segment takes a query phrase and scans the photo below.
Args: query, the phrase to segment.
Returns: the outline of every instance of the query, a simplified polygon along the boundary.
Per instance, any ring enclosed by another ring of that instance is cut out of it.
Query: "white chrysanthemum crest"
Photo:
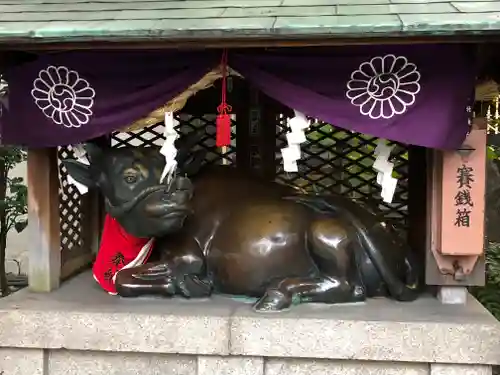
[[[346,95],[350,100],[352,104],[359,107],[360,113],[373,119],[389,119],[406,111],[408,107],[414,104],[416,99],[416,95],[421,91],[421,87],[419,82],[421,77],[416,65],[409,62],[407,58],[403,56],[396,56],[392,54],[374,57],[370,61],[361,63],[359,68],[352,73],[350,79],[347,84],[347,90]]]
[[[80,77],[79,73],[64,66],[48,66],[47,68],[40,71],[38,77],[34,81],[31,93],[35,103],[47,118],[58,124],[68,128],[78,128],[88,123],[93,114],[92,109],[94,103],[95,91],[90,85],[88,81]]]

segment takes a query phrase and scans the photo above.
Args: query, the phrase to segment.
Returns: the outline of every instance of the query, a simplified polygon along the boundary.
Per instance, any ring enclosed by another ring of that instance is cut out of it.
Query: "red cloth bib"
[[[99,249],[96,259],[93,266],[93,274],[94,278],[101,287],[110,294],[116,295],[115,280],[116,274],[122,269],[138,266],[146,263],[151,253],[153,246],[153,239],[141,238],[134,237],[126,232],[114,218],[107,214],[105,218],[104,226]]]

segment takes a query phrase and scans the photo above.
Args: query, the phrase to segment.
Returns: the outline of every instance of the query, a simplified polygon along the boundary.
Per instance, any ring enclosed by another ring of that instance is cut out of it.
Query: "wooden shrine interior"
[[[309,143],[303,146],[302,172],[298,174],[283,173],[279,152],[285,141],[286,120],[293,112],[253,87],[245,80],[235,76],[230,79],[228,101],[233,109],[233,144],[223,151],[215,149],[215,113],[220,100],[220,81],[213,87],[195,94],[177,116],[181,135],[196,131],[204,132],[203,141],[197,146],[209,149],[206,163],[233,163],[238,169],[256,171],[266,178],[297,186],[306,190],[342,193],[370,202],[372,206],[378,206],[380,214],[403,229],[409,243],[417,251],[426,267],[422,270],[434,285],[476,285],[484,283],[484,259],[481,258],[474,271],[465,281],[457,282],[444,277],[426,254],[428,250],[429,213],[427,205],[428,195],[427,177],[434,153],[422,147],[397,144],[392,156],[399,179],[398,187],[393,204],[387,205],[380,201],[380,188],[376,184],[376,175],[371,166],[374,159],[368,156],[375,146],[376,138],[350,133],[318,121],[307,132]],[[30,211],[30,226],[40,227],[50,240],[40,242],[41,253],[48,254],[46,246],[60,249],[60,254],[41,259],[29,259],[40,264],[40,275],[59,275],[59,279],[35,280],[29,282],[36,291],[52,291],[59,283],[88,268],[98,247],[104,213],[101,199],[95,191],[81,196],[75,187],[67,183],[65,170],[59,160],[72,156],[71,145],[56,149],[29,150],[28,175],[30,186],[30,204],[37,208]],[[118,148],[123,145],[162,145],[162,125],[157,125],[131,133],[116,133],[98,140]],[[479,79],[500,79],[499,54],[495,44],[479,45],[482,69]],[[4,54],[3,66],[33,59],[35,54],[11,51]],[[476,116],[483,116],[488,103],[477,103]],[[60,264],[60,272],[47,272]]]

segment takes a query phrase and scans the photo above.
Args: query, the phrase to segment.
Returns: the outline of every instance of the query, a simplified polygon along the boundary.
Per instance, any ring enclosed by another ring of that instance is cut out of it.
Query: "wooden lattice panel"
[[[399,226],[406,227],[408,192],[408,153],[406,147],[396,143],[391,157],[395,167],[395,175],[399,180],[393,203],[389,204],[382,202],[380,195],[381,188],[376,182],[376,173],[372,168],[374,160],[373,152],[376,146],[377,138],[343,130],[322,122],[314,122],[306,133],[308,142],[302,146],[303,157],[299,162],[299,173],[285,173],[279,156],[276,161],[276,180],[287,185],[293,185],[310,192],[334,192],[349,196],[354,199],[366,201],[376,208],[387,220]],[[236,124],[233,117],[232,136],[232,144],[224,150],[216,149],[215,144],[215,115],[196,116],[185,114],[176,115],[179,125],[175,128],[181,137],[196,133],[200,141],[192,150],[193,152],[201,148],[207,150],[206,164],[236,164]],[[117,148],[125,145],[162,146],[164,126],[160,124],[137,131],[113,134],[112,145]],[[281,115],[276,128],[276,154],[280,156],[280,149],[286,146],[287,119]]]
[[[325,123],[312,121],[310,127],[306,132],[307,142],[301,145],[302,157],[298,163],[299,173],[287,173],[283,171],[283,166],[280,155],[276,168],[276,180],[312,192],[332,192],[370,203],[386,220],[403,228],[407,228],[408,180],[408,154],[407,149],[404,145],[396,143],[390,158],[395,166],[393,176],[399,179],[393,202],[389,204],[382,201],[380,196],[381,188],[376,182],[376,171],[372,168],[375,160],[374,153],[376,146],[377,138],[344,130]],[[281,116],[277,128],[276,151],[278,155],[281,148],[286,147],[287,118]]]
[[[61,248],[63,259],[72,258],[72,254],[80,253],[84,245],[83,224],[83,205],[82,198],[76,187],[68,183],[67,177],[68,173],[61,160],[73,157],[73,152],[71,146],[58,148],[58,163],[60,180],[59,193]]]
[[[195,116],[181,113],[175,116],[179,124],[175,127],[180,137],[196,134],[199,139],[198,144],[190,151],[194,152],[199,149],[203,149],[207,150],[205,164],[234,164],[236,161],[236,131],[235,116],[232,116],[232,126],[231,145],[223,149],[215,147],[215,142],[216,124],[215,126],[216,115]],[[137,131],[115,133],[112,137],[112,147],[122,147],[126,145],[139,146],[161,146],[165,137],[163,136],[164,128],[164,124],[160,124]]]

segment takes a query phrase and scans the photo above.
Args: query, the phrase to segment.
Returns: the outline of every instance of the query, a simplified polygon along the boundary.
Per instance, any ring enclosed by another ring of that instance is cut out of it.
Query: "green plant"
[[[10,294],[10,290],[7,281],[5,266],[5,259],[7,244],[7,236],[10,230],[14,229],[19,233],[27,227],[27,189],[22,177],[9,177],[9,174],[16,165],[26,160],[26,153],[21,149],[16,147],[0,146],[0,294],[2,297]]]
[[[500,321],[500,243],[489,243],[486,252],[486,282],[484,287],[477,287],[471,288],[471,293]]]
[[[477,287],[471,288],[471,293],[500,321],[500,243],[489,242],[485,252],[486,270],[486,282],[484,287]],[[500,159],[500,149],[495,146],[488,145],[487,150],[487,158],[497,163]]]

